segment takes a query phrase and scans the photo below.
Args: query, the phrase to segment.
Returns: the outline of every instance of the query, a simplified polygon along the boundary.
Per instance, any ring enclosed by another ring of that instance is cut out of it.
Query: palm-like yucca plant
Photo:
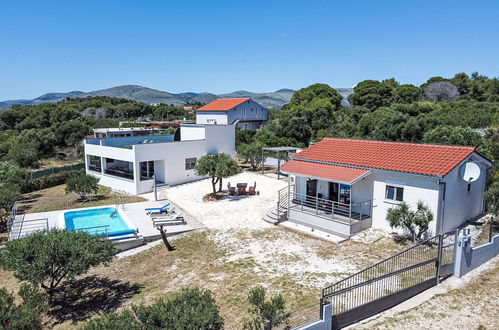
[[[414,220],[414,224],[418,227],[418,231],[416,237],[419,241],[424,233],[428,230],[429,224],[434,218],[433,214],[429,208],[423,201],[419,200],[417,204],[417,209],[415,213]]]
[[[434,218],[433,214],[429,208],[422,200],[418,201],[416,211],[411,210],[409,206],[405,201],[396,206],[388,209],[386,218],[392,228],[403,228],[410,232],[411,236],[419,240],[421,240],[422,235],[428,230],[429,224]]]

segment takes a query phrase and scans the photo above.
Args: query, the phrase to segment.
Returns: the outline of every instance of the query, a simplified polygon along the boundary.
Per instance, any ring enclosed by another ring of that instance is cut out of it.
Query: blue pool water
[[[110,234],[128,230],[130,229],[125,222],[119,213],[120,212],[114,212],[115,208],[110,207],[104,208],[86,210],[65,212],[64,217],[65,223],[67,230],[85,231],[93,235],[104,234]]]

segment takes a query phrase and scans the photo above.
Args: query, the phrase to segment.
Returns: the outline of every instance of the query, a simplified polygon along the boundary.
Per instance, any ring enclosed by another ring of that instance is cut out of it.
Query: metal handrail
[[[392,256],[374,264],[337,282],[328,286],[324,287],[322,290],[322,296],[325,297],[332,293],[324,294],[324,292],[330,290],[336,286],[364,273],[366,273],[373,269],[389,262],[402,255],[407,254],[421,246],[429,246],[430,249],[433,248],[432,242],[434,242],[436,238],[441,236],[450,234],[456,236],[457,236],[457,231],[449,231],[449,232],[432,237],[422,241],[417,244],[402,251]]]
[[[21,235],[23,226],[24,224],[25,214],[23,214],[20,227],[18,232],[17,239],[19,239]]]
[[[97,226],[87,227],[75,229],[74,231],[79,232],[79,231],[83,231],[91,229],[100,228],[105,227],[105,235],[107,238],[108,234],[108,228],[106,228],[111,226],[109,225],[101,225]]]
[[[304,212],[304,207],[308,206],[315,209],[315,214],[322,216],[324,215],[320,215],[320,211],[331,211],[331,219],[335,220],[334,219],[334,215],[346,216],[349,220],[350,225],[352,220],[356,220],[352,217],[353,208],[360,205],[361,207],[360,217],[359,215],[360,221],[362,220],[362,215],[363,205],[373,203],[369,200],[353,203],[345,203],[334,201],[328,199],[297,193],[293,191],[291,195],[292,200],[298,200],[301,207],[301,211]],[[369,212],[368,217],[370,217],[370,207],[368,208]]]

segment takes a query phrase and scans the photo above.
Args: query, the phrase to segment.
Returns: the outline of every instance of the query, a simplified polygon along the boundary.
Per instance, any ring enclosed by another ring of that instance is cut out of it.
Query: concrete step
[[[274,224],[278,224],[278,223],[286,220],[286,213],[281,211],[278,215],[278,213],[276,207],[273,207],[266,212],[262,218],[265,221]]]

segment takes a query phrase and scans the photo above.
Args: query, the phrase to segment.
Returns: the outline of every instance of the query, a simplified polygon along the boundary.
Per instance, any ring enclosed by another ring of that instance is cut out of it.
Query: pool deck
[[[16,216],[16,222],[13,227],[18,231],[13,230],[15,236],[22,237],[32,232],[49,228],[65,228],[63,217],[63,213],[71,211],[93,209],[109,207],[115,208],[115,205],[103,206],[84,208],[35,213],[28,213]],[[149,215],[146,215],[145,208],[163,207],[168,201],[147,201],[141,202],[125,204],[120,205],[120,209],[132,224],[139,230],[139,234],[147,241],[158,239],[161,237],[159,231],[154,227]],[[176,213],[182,213],[186,222],[169,225],[164,227],[168,236],[171,236],[202,228],[202,225],[176,206]],[[21,228],[20,221],[24,217],[23,223]]]

